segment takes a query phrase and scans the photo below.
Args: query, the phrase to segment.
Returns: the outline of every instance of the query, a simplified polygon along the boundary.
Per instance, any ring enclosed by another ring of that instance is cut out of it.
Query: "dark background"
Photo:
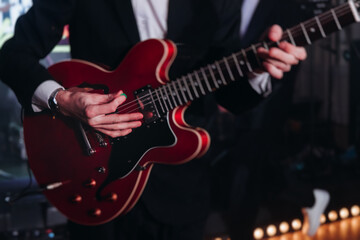
[[[279,101],[288,101],[287,111],[278,111],[276,103],[270,105],[261,111],[270,111],[276,114],[283,114],[283,122],[276,133],[267,133],[260,145],[258,151],[266,152],[268,158],[267,171],[263,173],[262,182],[253,191],[261,192],[255,217],[257,226],[261,226],[295,218],[302,218],[300,210],[303,203],[311,202],[311,195],[306,195],[304,202],[299,203],[297,195],[303,195],[300,190],[315,186],[323,188],[331,193],[331,201],[326,211],[360,203],[360,197],[358,191],[360,183],[359,178],[360,171],[358,154],[360,147],[360,107],[359,103],[360,75],[360,25],[354,25],[339,33],[335,34],[308,47],[308,59],[300,65],[295,78],[293,94],[289,97],[280,95]],[[29,239],[66,238],[65,219],[55,208],[51,206],[41,194],[32,194],[10,204],[4,200],[8,197],[15,197],[31,184],[30,190],[36,190],[36,184],[32,178],[28,169],[21,120],[21,108],[11,90],[0,81],[0,239]],[[222,216],[232,205],[231,189],[226,184],[234,178],[227,179],[229,162],[228,158],[233,150],[229,150],[230,141],[235,138],[233,128],[241,129],[241,120],[227,113],[219,112],[214,118],[217,123],[217,137],[212,140],[217,143],[213,158],[213,212],[210,216],[207,231],[208,236],[226,234],[227,227]],[[1,17],[0,44],[10,36],[15,19],[30,6],[29,1],[13,1],[14,5],[7,9],[9,1],[0,0]],[[305,16],[311,16],[338,4],[343,1],[318,0],[314,2],[309,0],[295,0],[299,5],[299,12]],[[65,38],[61,46],[43,61],[46,66],[68,57]],[[235,176],[246,179],[247,170],[241,168]],[[275,118],[263,118],[270,130]],[[243,153],[240,147],[238,155],[251,159],[252,153]],[[254,138],[254,144],[259,144],[258,138]],[[248,138],[242,134],[244,144]],[[279,83],[274,83],[275,90]]]

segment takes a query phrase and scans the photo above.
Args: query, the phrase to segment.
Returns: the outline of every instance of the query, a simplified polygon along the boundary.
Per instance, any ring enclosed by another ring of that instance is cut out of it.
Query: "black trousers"
[[[193,222],[182,225],[173,225],[160,222],[150,215],[143,203],[140,200],[137,205],[127,214],[125,216],[121,216],[105,224],[96,226],[85,226],[74,223],[70,221],[68,222],[69,240],[76,240],[82,239],[93,240],[167,240],[181,240],[185,239],[190,240],[199,240],[203,239],[203,232],[205,223],[205,219],[202,221]]]

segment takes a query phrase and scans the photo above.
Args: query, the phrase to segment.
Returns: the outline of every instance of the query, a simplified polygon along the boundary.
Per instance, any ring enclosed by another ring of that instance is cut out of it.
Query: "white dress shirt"
[[[168,10],[169,0],[132,0],[132,5],[138,28],[141,41],[152,38],[157,38],[164,39],[167,32],[167,24]]]
[[[242,38],[248,30],[248,28],[255,12],[260,0],[243,0],[241,11],[241,19],[240,34],[240,38]],[[268,96],[272,91],[271,79],[269,74],[267,73],[264,73],[260,74],[253,74],[253,75],[249,80],[249,82],[253,89],[264,96]]]
[[[132,0],[132,4],[135,17],[141,41],[151,38],[158,38],[162,39],[166,36],[167,30],[167,21],[169,0]],[[49,109],[48,100],[52,92],[57,89],[63,87],[53,80],[47,80],[39,85],[35,91],[32,100],[32,106],[34,111],[38,112],[48,107]],[[252,87],[260,94],[264,94],[264,90],[267,85],[268,78],[269,74],[257,74],[249,80]],[[257,1],[255,0],[248,0],[248,2]]]
[[[257,7],[259,2],[259,0],[243,0],[241,12],[241,18],[240,35],[241,37],[245,35],[246,32]]]

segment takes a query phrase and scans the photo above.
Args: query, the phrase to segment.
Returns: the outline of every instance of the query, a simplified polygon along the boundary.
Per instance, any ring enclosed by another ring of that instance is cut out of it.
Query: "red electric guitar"
[[[208,149],[210,142],[209,135],[205,130],[190,126],[184,120],[184,113],[189,102],[229,84],[259,67],[261,63],[256,54],[256,49],[261,46],[268,48],[277,44],[264,42],[252,46],[183,76],[173,81],[168,80],[168,71],[177,53],[176,47],[171,41],[151,39],[138,44],[132,49],[115,71],[108,71],[96,65],[80,60],[65,61],[51,66],[49,71],[61,85],[67,88],[78,86],[95,86],[111,93],[121,89],[129,95],[127,101],[118,107],[117,113],[141,111],[145,116],[143,125],[124,137],[112,139],[97,132],[76,120],[46,112],[25,116],[24,123],[25,140],[30,166],[39,185],[44,188],[44,193],[50,202],[71,220],[84,225],[94,225],[107,222],[119,215],[128,212],[137,202],[145,186],[154,163],[171,164],[180,164],[203,155]],[[359,1],[350,1],[285,31],[282,40],[301,46],[307,45],[352,23],[360,21],[358,13]]]

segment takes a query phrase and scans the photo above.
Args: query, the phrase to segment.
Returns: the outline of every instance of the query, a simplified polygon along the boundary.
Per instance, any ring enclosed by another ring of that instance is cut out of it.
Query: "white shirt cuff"
[[[60,84],[53,80],[47,80],[39,85],[35,91],[32,98],[32,107],[34,112],[39,112],[47,108],[50,108],[48,104],[48,102],[49,98],[53,91],[54,91],[59,88],[65,89],[60,85]]]
[[[249,83],[254,90],[259,94],[265,97],[269,95],[272,91],[271,78],[269,73],[263,73],[259,74],[252,72],[254,73],[249,74]]]

